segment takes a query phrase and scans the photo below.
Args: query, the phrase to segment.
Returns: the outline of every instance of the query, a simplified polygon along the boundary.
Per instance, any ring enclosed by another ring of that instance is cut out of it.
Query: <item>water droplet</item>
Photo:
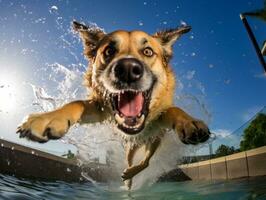
[[[213,68],[215,66],[213,64],[209,64],[209,68]]]
[[[181,26],[187,26],[187,23],[185,21],[181,20],[180,22]]]
[[[56,13],[57,13],[58,9],[58,7],[54,5],[49,9],[49,11],[51,14]]]

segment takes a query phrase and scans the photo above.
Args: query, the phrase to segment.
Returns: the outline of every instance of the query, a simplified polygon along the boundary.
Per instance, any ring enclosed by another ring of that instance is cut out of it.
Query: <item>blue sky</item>
[[[14,133],[15,128],[23,116],[33,111],[40,110],[38,106],[31,104],[36,101],[29,83],[45,89],[47,93],[52,94],[56,99],[57,91],[52,82],[46,78],[52,74],[51,66],[56,63],[66,67],[69,71],[75,69],[82,72],[88,63],[82,54],[82,46],[77,36],[73,35],[70,28],[70,23],[73,19],[89,23],[95,23],[107,32],[113,31],[117,29],[124,29],[129,30],[140,29],[152,34],[162,28],[176,27],[184,22],[192,26],[192,31],[180,39],[174,47],[174,57],[171,64],[182,86],[177,91],[177,95],[184,97],[182,104],[176,100],[176,104],[184,105],[188,96],[196,97],[197,101],[193,101],[193,105],[188,111],[208,121],[211,130],[223,132],[227,134],[236,129],[263,107],[266,103],[266,79],[251,43],[239,17],[239,13],[263,7],[263,1],[257,0],[216,1],[206,0],[195,1],[191,0],[181,1],[98,1],[94,0],[82,1],[10,1],[0,0],[0,66],[1,72],[0,79],[0,93],[2,100],[2,108],[0,103],[0,126],[3,131],[0,136],[13,141],[21,142]],[[260,44],[266,39],[266,23],[256,19],[248,18]],[[58,150],[56,141],[38,147],[50,150],[65,151],[69,146],[62,145],[62,149]],[[202,110],[206,109],[211,117],[207,117]],[[198,106],[205,109],[193,109]]]

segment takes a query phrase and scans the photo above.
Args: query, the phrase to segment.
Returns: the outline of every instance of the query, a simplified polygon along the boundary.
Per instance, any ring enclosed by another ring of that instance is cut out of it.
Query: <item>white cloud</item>
[[[216,137],[214,141],[212,142],[213,146],[213,151],[215,152],[220,145],[223,144],[228,146],[232,146],[237,149],[238,148],[239,148],[240,143],[241,139],[241,135],[235,134],[230,130],[226,129],[216,129],[214,130],[210,131],[214,133]]]
[[[217,138],[225,138],[231,135],[232,131],[227,129],[215,129],[210,132],[214,133]]]

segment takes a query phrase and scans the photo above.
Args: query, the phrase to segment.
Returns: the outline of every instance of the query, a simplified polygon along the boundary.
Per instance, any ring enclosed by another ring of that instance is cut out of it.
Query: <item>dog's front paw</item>
[[[179,134],[178,134],[181,141],[186,144],[194,144],[194,145],[199,143],[204,142],[208,139],[211,133],[210,132],[206,124],[202,121],[194,119],[190,120],[188,120],[182,123],[181,127],[179,127]]]
[[[43,113],[41,114],[33,114],[28,117],[25,122],[24,122],[18,127],[16,132],[18,133],[20,138],[25,138],[42,143],[46,142],[50,139],[58,139],[60,138],[66,133],[70,126],[70,121],[59,117],[60,116],[55,116],[55,114],[49,113]]]

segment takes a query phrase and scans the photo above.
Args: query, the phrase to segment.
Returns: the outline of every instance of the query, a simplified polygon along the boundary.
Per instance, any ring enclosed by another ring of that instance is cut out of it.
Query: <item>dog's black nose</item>
[[[138,80],[142,77],[144,69],[142,63],[138,60],[134,58],[123,58],[118,61],[114,67],[115,78],[116,77],[120,81],[128,83],[134,82]]]

